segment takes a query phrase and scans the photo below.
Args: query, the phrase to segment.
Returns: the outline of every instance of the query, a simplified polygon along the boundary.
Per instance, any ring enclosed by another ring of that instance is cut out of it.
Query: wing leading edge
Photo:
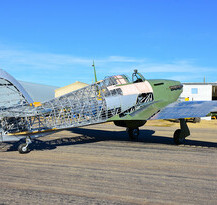
[[[200,117],[204,117],[208,114],[213,111],[217,111],[217,101],[186,101],[184,102],[175,102],[162,109],[162,110],[149,119],[149,120],[166,119],[180,119],[185,118]]]

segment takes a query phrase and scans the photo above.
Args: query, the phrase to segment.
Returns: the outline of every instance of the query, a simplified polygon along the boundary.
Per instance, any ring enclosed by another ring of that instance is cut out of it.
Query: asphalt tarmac
[[[217,204],[217,128],[191,128],[191,137],[186,141],[186,145],[178,146],[174,145],[172,137],[175,127],[165,127],[143,126],[137,142],[129,141],[124,128],[120,128],[110,124],[104,124],[62,131],[43,138],[37,139],[32,146],[32,151],[28,154],[19,154],[16,150],[16,145],[2,144],[0,152],[0,204],[213,204]]]

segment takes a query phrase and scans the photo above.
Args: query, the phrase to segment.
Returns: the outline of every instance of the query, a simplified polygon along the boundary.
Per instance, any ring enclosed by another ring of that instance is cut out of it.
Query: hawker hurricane
[[[183,90],[183,86],[179,81],[158,79],[154,80],[144,79],[146,78],[135,69],[130,80],[126,75],[119,75],[111,76],[87,86],[64,95],[41,103],[35,103],[19,82],[4,70],[0,70],[0,130],[0,142],[10,142],[19,141],[24,138],[26,143],[21,143],[18,148],[19,153],[27,153],[31,150],[29,145],[32,143],[34,138],[40,137],[65,129],[80,127],[99,123],[112,122],[118,126],[125,127],[128,134],[131,139],[136,139],[139,134],[139,127],[143,126],[148,120],[169,119],[179,119],[180,123],[180,129],[176,130],[173,137],[175,144],[181,144],[190,133],[185,118],[200,117],[204,117],[213,110],[217,110],[217,102],[211,101],[193,101],[183,102],[179,101],[179,97]]]

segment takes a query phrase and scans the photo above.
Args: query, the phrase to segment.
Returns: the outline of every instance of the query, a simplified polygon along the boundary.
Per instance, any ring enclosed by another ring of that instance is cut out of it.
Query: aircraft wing
[[[149,120],[166,119],[177,119],[188,118],[199,117],[203,117],[207,116],[210,112],[217,111],[217,101],[185,101],[183,102],[175,102],[162,109],[162,110],[150,118]]]

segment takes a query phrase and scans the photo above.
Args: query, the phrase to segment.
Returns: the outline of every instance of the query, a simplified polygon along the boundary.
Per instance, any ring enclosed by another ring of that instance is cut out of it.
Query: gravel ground
[[[160,127],[148,126],[142,127],[138,141],[134,142],[129,141],[128,137],[123,128],[116,127],[111,124],[102,124],[59,132],[52,135],[36,140],[30,153],[21,155],[15,150],[16,146],[7,145],[1,145],[0,160],[0,204],[119,204],[217,204],[217,128],[191,128],[192,136],[186,141],[186,145],[178,146],[174,146],[172,137],[173,133],[177,128],[173,126]]]

